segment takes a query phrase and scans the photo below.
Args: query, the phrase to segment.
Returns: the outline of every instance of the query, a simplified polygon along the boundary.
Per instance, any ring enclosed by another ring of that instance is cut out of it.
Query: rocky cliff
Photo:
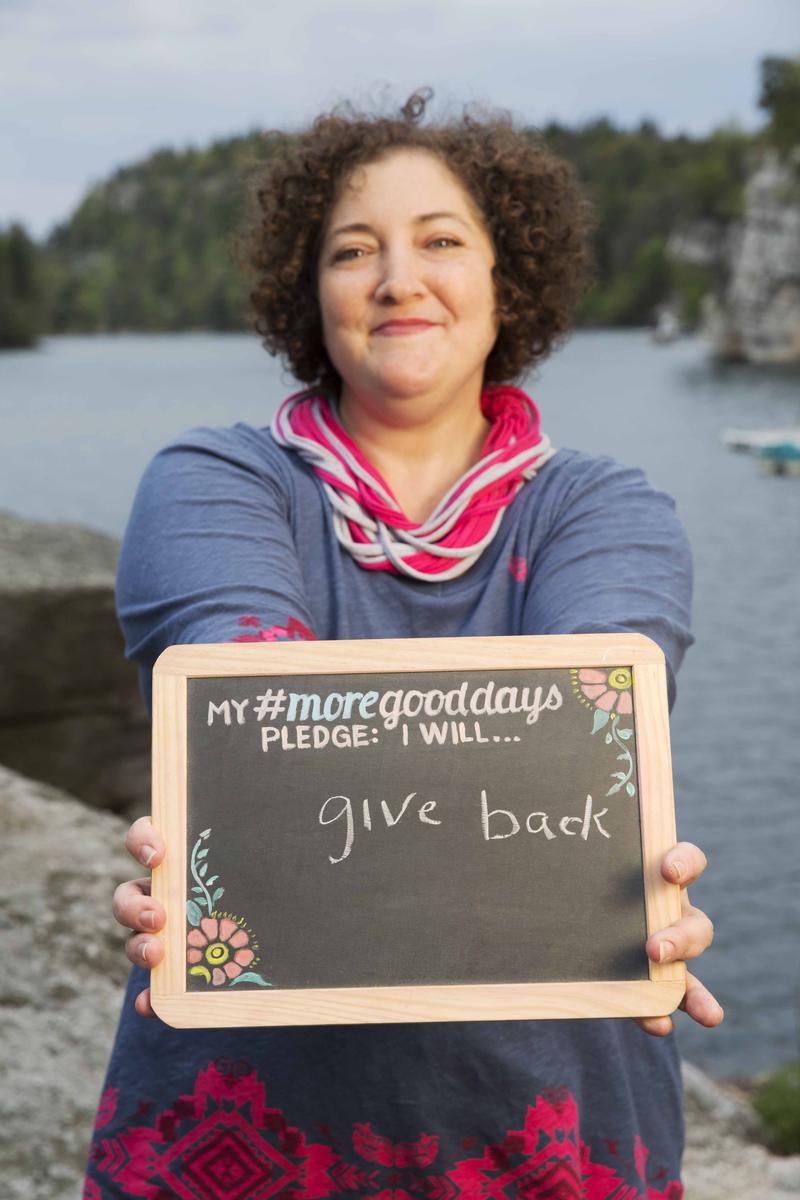
[[[707,267],[716,285],[704,298],[702,331],[718,358],[763,364],[800,363],[800,148],[783,161],[774,150],[766,150],[746,184],[743,219],[725,226],[712,221],[699,221],[674,231],[668,242],[667,253],[677,261]]]

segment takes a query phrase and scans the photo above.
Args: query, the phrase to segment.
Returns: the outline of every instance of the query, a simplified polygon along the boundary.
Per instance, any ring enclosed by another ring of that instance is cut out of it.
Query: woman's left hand
[[[650,959],[657,963],[683,961],[699,957],[713,940],[713,924],[705,913],[691,905],[685,889],[700,877],[707,864],[706,856],[697,846],[683,841],[668,851],[661,864],[661,873],[669,883],[680,883],[682,916],[674,924],[651,935],[646,942],[646,951]],[[687,972],[687,989],[679,1007],[700,1024],[707,1027],[717,1026],[723,1019],[723,1010],[714,997],[696,977]],[[636,1018],[637,1023],[645,1032],[663,1037],[672,1031],[673,1023],[670,1016]]]

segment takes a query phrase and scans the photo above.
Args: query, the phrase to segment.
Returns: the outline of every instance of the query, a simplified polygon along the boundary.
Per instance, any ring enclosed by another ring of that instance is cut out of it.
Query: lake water
[[[716,941],[696,970],[725,1006],[726,1020],[717,1031],[702,1030],[680,1014],[679,1034],[685,1054],[718,1076],[747,1077],[800,1054],[800,555],[800,479],[767,476],[753,459],[724,450],[720,437],[726,427],[764,428],[800,425],[800,372],[710,365],[703,344],[689,339],[656,348],[643,331],[578,334],[527,384],[554,444],[605,453],[644,468],[653,482],[674,495],[694,549],[696,573],[694,628],[697,639],[680,673],[672,729],[679,836],[700,844],[709,856],[708,875],[691,890],[693,902],[708,911],[716,925]],[[268,423],[277,402],[294,387],[253,337],[199,334],[51,339],[39,351],[0,355],[0,507],[39,519],[78,522],[120,534],[141,472],[151,455],[176,433],[194,424]]]

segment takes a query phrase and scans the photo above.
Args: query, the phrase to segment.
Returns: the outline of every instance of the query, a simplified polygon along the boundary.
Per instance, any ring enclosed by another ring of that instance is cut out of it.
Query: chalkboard
[[[684,992],[683,964],[653,965],[643,951],[646,937],[679,917],[679,889],[660,878],[659,859],[675,840],[663,654],[649,638],[617,635],[175,646],[163,653],[154,670],[154,821],[165,833],[169,852],[152,885],[168,909],[165,960],[152,976],[153,1007],[167,1022],[186,1026],[660,1014],[672,1010]]]

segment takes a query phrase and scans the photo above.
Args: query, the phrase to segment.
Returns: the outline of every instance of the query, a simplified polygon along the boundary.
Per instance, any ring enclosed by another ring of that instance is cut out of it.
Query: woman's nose
[[[375,299],[382,303],[401,302],[424,293],[425,287],[421,279],[413,254],[404,250],[395,250],[384,255],[381,260],[382,274],[375,291]]]

